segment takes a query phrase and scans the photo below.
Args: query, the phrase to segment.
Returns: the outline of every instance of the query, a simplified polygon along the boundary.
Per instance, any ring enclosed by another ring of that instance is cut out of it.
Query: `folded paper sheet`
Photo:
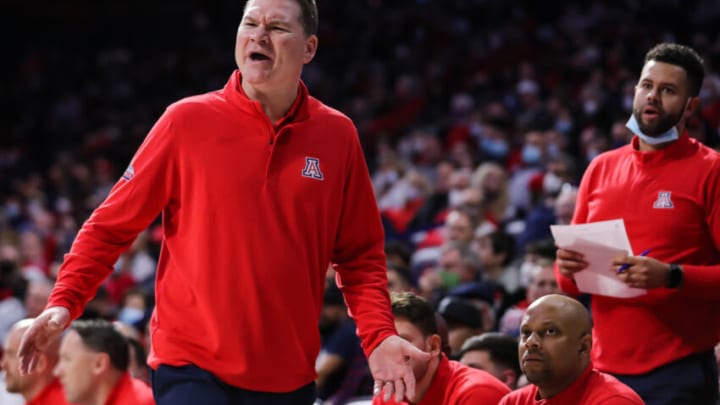
[[[615,270],[611,264],[615,257],[633,253],[632,251],[624,224],[622,219],[575,225],[551,225],[551,231],[556,245],[563,248],[576,251],[583,254],[588,264],[588,268],[575,274],[575,280],[579,290],[586,293],[615,297],[626,298],[635,297],[646,293],[646,289],[631,288],[618,279]]]

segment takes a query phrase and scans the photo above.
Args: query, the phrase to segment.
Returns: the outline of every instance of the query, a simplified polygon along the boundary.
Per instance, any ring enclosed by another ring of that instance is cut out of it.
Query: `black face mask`
[[[6,280],[17,271],[17,265],[15,262],[8,260],[4,259],[0,261],[0,280]]]

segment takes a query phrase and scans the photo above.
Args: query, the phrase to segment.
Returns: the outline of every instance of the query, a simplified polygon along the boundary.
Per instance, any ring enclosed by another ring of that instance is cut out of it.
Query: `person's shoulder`
[[[533,404],[535,395],[535,386],[531,384],[521,388],[515,390],[505,395],[499,403],[499,405],[520,405]]]
[[[308,96],[308,107],[311,120],[322,120],[323,125],[332,124],[338,125],[354,129],[354,125],[351,119],[344,113],[334,108],[329,106],[312,96]]]
[[[628,405],[635,404],[640,405],[644,403],[638,394],[629,387],[610,374],[604,373],[597,370],[593,370],[592,381],[586,386],[590,389],[588,401],[592,400],[592,403],[613,404],[617,405],[628,404]]]
[[[137,401],[136,404],[141,405],[154,405],[155,403],[153,396],[152,389],[147,384],[142,381],[135,378],[131,378],[132,388],[135,400]]]
[[[613,162],[626,156],[631,153],[632,153],[633,149],[632,144],[627,144],[622,146],[602,152],[590,161],[589,166],[605,164],[609,162]]]
[[[178,114],[205,109],[213,108],[220,104],[224,103],[224,98],[222,94],[222,89],[210,92],[188,96],[180,99],[170,104],[167,108],[167,112],[173,114]]]
[[[700,159],[708,162],[716,169],[720,169],[720,152],[710,147],[695,139],[691,139],[691,143],[695,146],[696,150],[696,155],[700,157]]]

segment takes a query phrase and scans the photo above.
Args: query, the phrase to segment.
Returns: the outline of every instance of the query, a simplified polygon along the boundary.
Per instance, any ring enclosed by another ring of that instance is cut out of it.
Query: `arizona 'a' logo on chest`
[[[664,209],[668,209],[675,208],[671,198],[671,191],[659,191],[657,200],[653,204],[653,208]]]
[[[302,172],[302,176],[305,177],[314,179],[319,180],[323,180],[324,178],[323,174],[320,168],[320,161],[318,158],[310,157],[305,157],[305,166]]]

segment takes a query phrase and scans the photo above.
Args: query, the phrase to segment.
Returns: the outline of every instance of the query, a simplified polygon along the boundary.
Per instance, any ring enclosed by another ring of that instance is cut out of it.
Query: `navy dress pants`
[[[713,350],[686,357],[642,375],[614,375],[621,381],[633,389],[643,398],[647,405],[699,405],[703,404],[714,405],[718,399],[718,372]]]
[[[314,382],[294,391],[286,393],[275,393],[251,391],[231,386],[223,382],[212,374],[193,365],[189,365],[177,367],[161,365],[156,371],[152,371],[152,388],[156,404],[161,405],[297,405],[313,405],[316,396]]]

